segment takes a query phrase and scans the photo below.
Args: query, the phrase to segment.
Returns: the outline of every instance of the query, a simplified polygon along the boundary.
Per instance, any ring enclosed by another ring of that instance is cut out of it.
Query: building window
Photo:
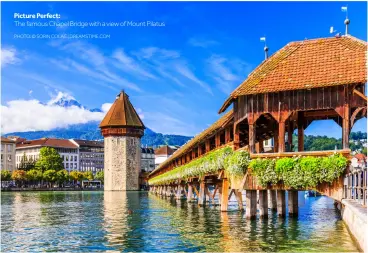
[[[3,161],[3,154],[1,154],[1,161]]]
[[[77,161],[77,156],[74,156],[74,161]]]
[[[7,159],[9,163],[10,162],[12,161],[12,156],[10,155],[9,154]]]
[[[10,144],[7,145],[7,150],[8,152],[12,152],[12,145]]]
[[[66,156],[66,161],[69,161],[69,156]]]
[[[66,167],[68,170],[69,166],[69,163],[66,163]]]

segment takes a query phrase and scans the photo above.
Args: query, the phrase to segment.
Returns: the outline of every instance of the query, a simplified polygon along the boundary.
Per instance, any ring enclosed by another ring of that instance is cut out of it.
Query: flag
[[[332,27],[330,27],[330,33],[333,33],[334,32],[334,28]]]
[[[266,41],[266,37],[262,37],[261,36],[260,41]]]
[[[341,11],[343,12],[347,12],[347,8],[349,8],[347,6],[343,6],[342,8],[341,6]]]

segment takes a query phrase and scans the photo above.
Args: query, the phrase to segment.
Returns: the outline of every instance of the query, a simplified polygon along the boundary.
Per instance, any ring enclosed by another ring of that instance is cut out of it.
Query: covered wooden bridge
[[[257,214],[257,189],[259,198],[258,208],[261,216],[267,216],[268,208],[275,209],[281,216],[285,215],[285,190],[288,190],[289,214],[298,213],[297,190],[306,190],[288,186],[282,181],[262,186],[259,180],[250,169],[245,170],[242,180],[235,185],[228,173],[223,169],[209,173],[187,176],[183,178],[176,176],[169,177],[175,169],[185,171],[185,165],[196,164],[195,161],[224,147],[230,147],[236,152],[243,150],[249,152],[251,159],[261,158],[274,159],[285,157],[326,157],[337,152],[348,158],[349,154],[349,134],[355,122],[367,114],[367,99],[365,95],[365,85],[367,81],[366,59],[367,43],[351,36],[324,38],[294,42],[288,44],[259,65],[240,86],[235,89],[221,107],[219,113],[224,113],[218,121],[184,145],[149,175],[150,191],[157,194],[179,198],[186,197],[188,201],[196,200],[200,206],[209,201],[214,204],[216,195],[222,211],[227,211],[229,198],[234,194],[238,201],[239,209],[243,209],[241,190],[246,190],[246,216],[253,219]],[[304,152],[304,130],[313,122],[313,120],[332,119],[342,127],[342,150],[308,152]],[[318,182],[317,190],[339,201],[344,197],[344,173],[331,182]],[[267,151],[264,146],[264,141],[274,139],[273,149]],[[293,143],[292,136],[297,129],[297,143]],[[360,183],[366,188],[366,174]],[[366,190],[358,194],[366,195]],[[267,206],[269,197],[271,206]],[[228,110],[232,104],[233,108]]]

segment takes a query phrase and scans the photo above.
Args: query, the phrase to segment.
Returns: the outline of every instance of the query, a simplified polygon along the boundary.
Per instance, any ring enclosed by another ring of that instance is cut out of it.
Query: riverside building
[[[16,166],[15,160],[16,161],[15,141],[12,140],[7,138],[1,137],[1,170],[7,170],[11,171],[15,170]]]
[[[76,144],[69,140],[63,139],[46,138],[42,138],[37,140],[24,140],[20,142],[17,142],[16,147],[16,167],[19,168],[22,162],[24,155],[27,157],[27,162],[32,161],[36,162],[39,158],[40,154],[40,149],[43,147],[50,147],[55,148],[60,155],[63,161],[64,168],[68,171],[79,170],[79,150]]]
[[[70,139],[71,142],[76,145],[79,149],[79,170],[83,172],[87,171],[91,171],[94,175],[98,172],[103,171],[104,167],[104,143],[101,141],[94,141],[75,139]]]

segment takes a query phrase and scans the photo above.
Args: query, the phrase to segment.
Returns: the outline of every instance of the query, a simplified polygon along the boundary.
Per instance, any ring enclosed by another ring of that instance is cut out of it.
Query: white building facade
[[[48,138],[43,138],[41,139],[28,141],[28,140],[23,141],[16,144],[16,167],[19,168],[25,155],[28,162],[35,162],[39,159],[40,155],[40,151],[42,147],[51,147],[55,149],[60,155],[63,160],[63,164],[65,169],[70,172],[74,170],[79,171],[79,151],[78,146],[69,140]]]
[[[82,172],[90,171],[95,175],[96,173],[104,170],[104,142],[100,141],[94,141],[75,139],[70,139],[70,141],[78,147],[79,151],[79,170]]]
[[[16,170],[16,148],[15,141],[11,140],[7,138],[1,137],[1,170],[7,170],[11,171]]]

